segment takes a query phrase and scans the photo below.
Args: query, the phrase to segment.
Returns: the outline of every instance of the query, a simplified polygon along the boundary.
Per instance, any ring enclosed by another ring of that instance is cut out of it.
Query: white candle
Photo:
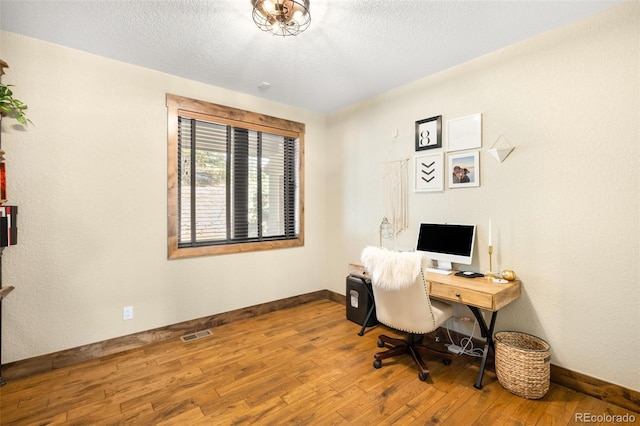
[[[492,222],[490,218],[489,225],[489,230],[488,245],[491,246],[492,246]]]

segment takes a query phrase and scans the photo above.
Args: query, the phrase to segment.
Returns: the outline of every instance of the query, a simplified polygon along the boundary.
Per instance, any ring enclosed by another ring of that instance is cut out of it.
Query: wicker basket
[[[551,352],[549,344],[540,338],[524,333],[506,331],[496,333],[494,338],[495,346],[495,364],[497,376],[501,385],[513,394],[529,399],[538,399],[543,397],[549,389],[550,381],[550,362]]]

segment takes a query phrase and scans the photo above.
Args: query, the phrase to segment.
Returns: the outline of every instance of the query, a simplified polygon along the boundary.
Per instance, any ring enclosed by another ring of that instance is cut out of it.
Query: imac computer
[[[425,252],[428,257],[437,262],[437,270],[448,273],[452,270],[452,263],[456,263],[470,265],[472,260],[476,229],[476,225],[464,224],[430,223],[422,223],[420,226],[416,250]]]

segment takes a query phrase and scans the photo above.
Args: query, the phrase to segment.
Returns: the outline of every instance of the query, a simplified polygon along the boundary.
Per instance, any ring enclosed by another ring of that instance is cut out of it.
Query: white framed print
[[[447,150],[448,152],[472,149],[477,148],[481,148],[482,144],[482,114],[480,113],[449,120],[448,119],[446,128],[447,132]]]
[[[415,156],[414,163],[414,190],[417,192],[435,192],[444,190],[444,154],[440,152],[438,153],[421,155]]]
[[[470,152],[452,154],[448,154],[449,188],[476,187],[480,186],[479,151],[472,151]]]

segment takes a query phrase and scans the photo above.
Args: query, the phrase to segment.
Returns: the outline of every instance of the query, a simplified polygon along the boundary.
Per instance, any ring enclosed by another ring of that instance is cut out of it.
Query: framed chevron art
[[[435,192],[444,190],[444,154],[440,152],[438,153],[421,155],[415,156],[414,165],[414,190],[417,192]]]

